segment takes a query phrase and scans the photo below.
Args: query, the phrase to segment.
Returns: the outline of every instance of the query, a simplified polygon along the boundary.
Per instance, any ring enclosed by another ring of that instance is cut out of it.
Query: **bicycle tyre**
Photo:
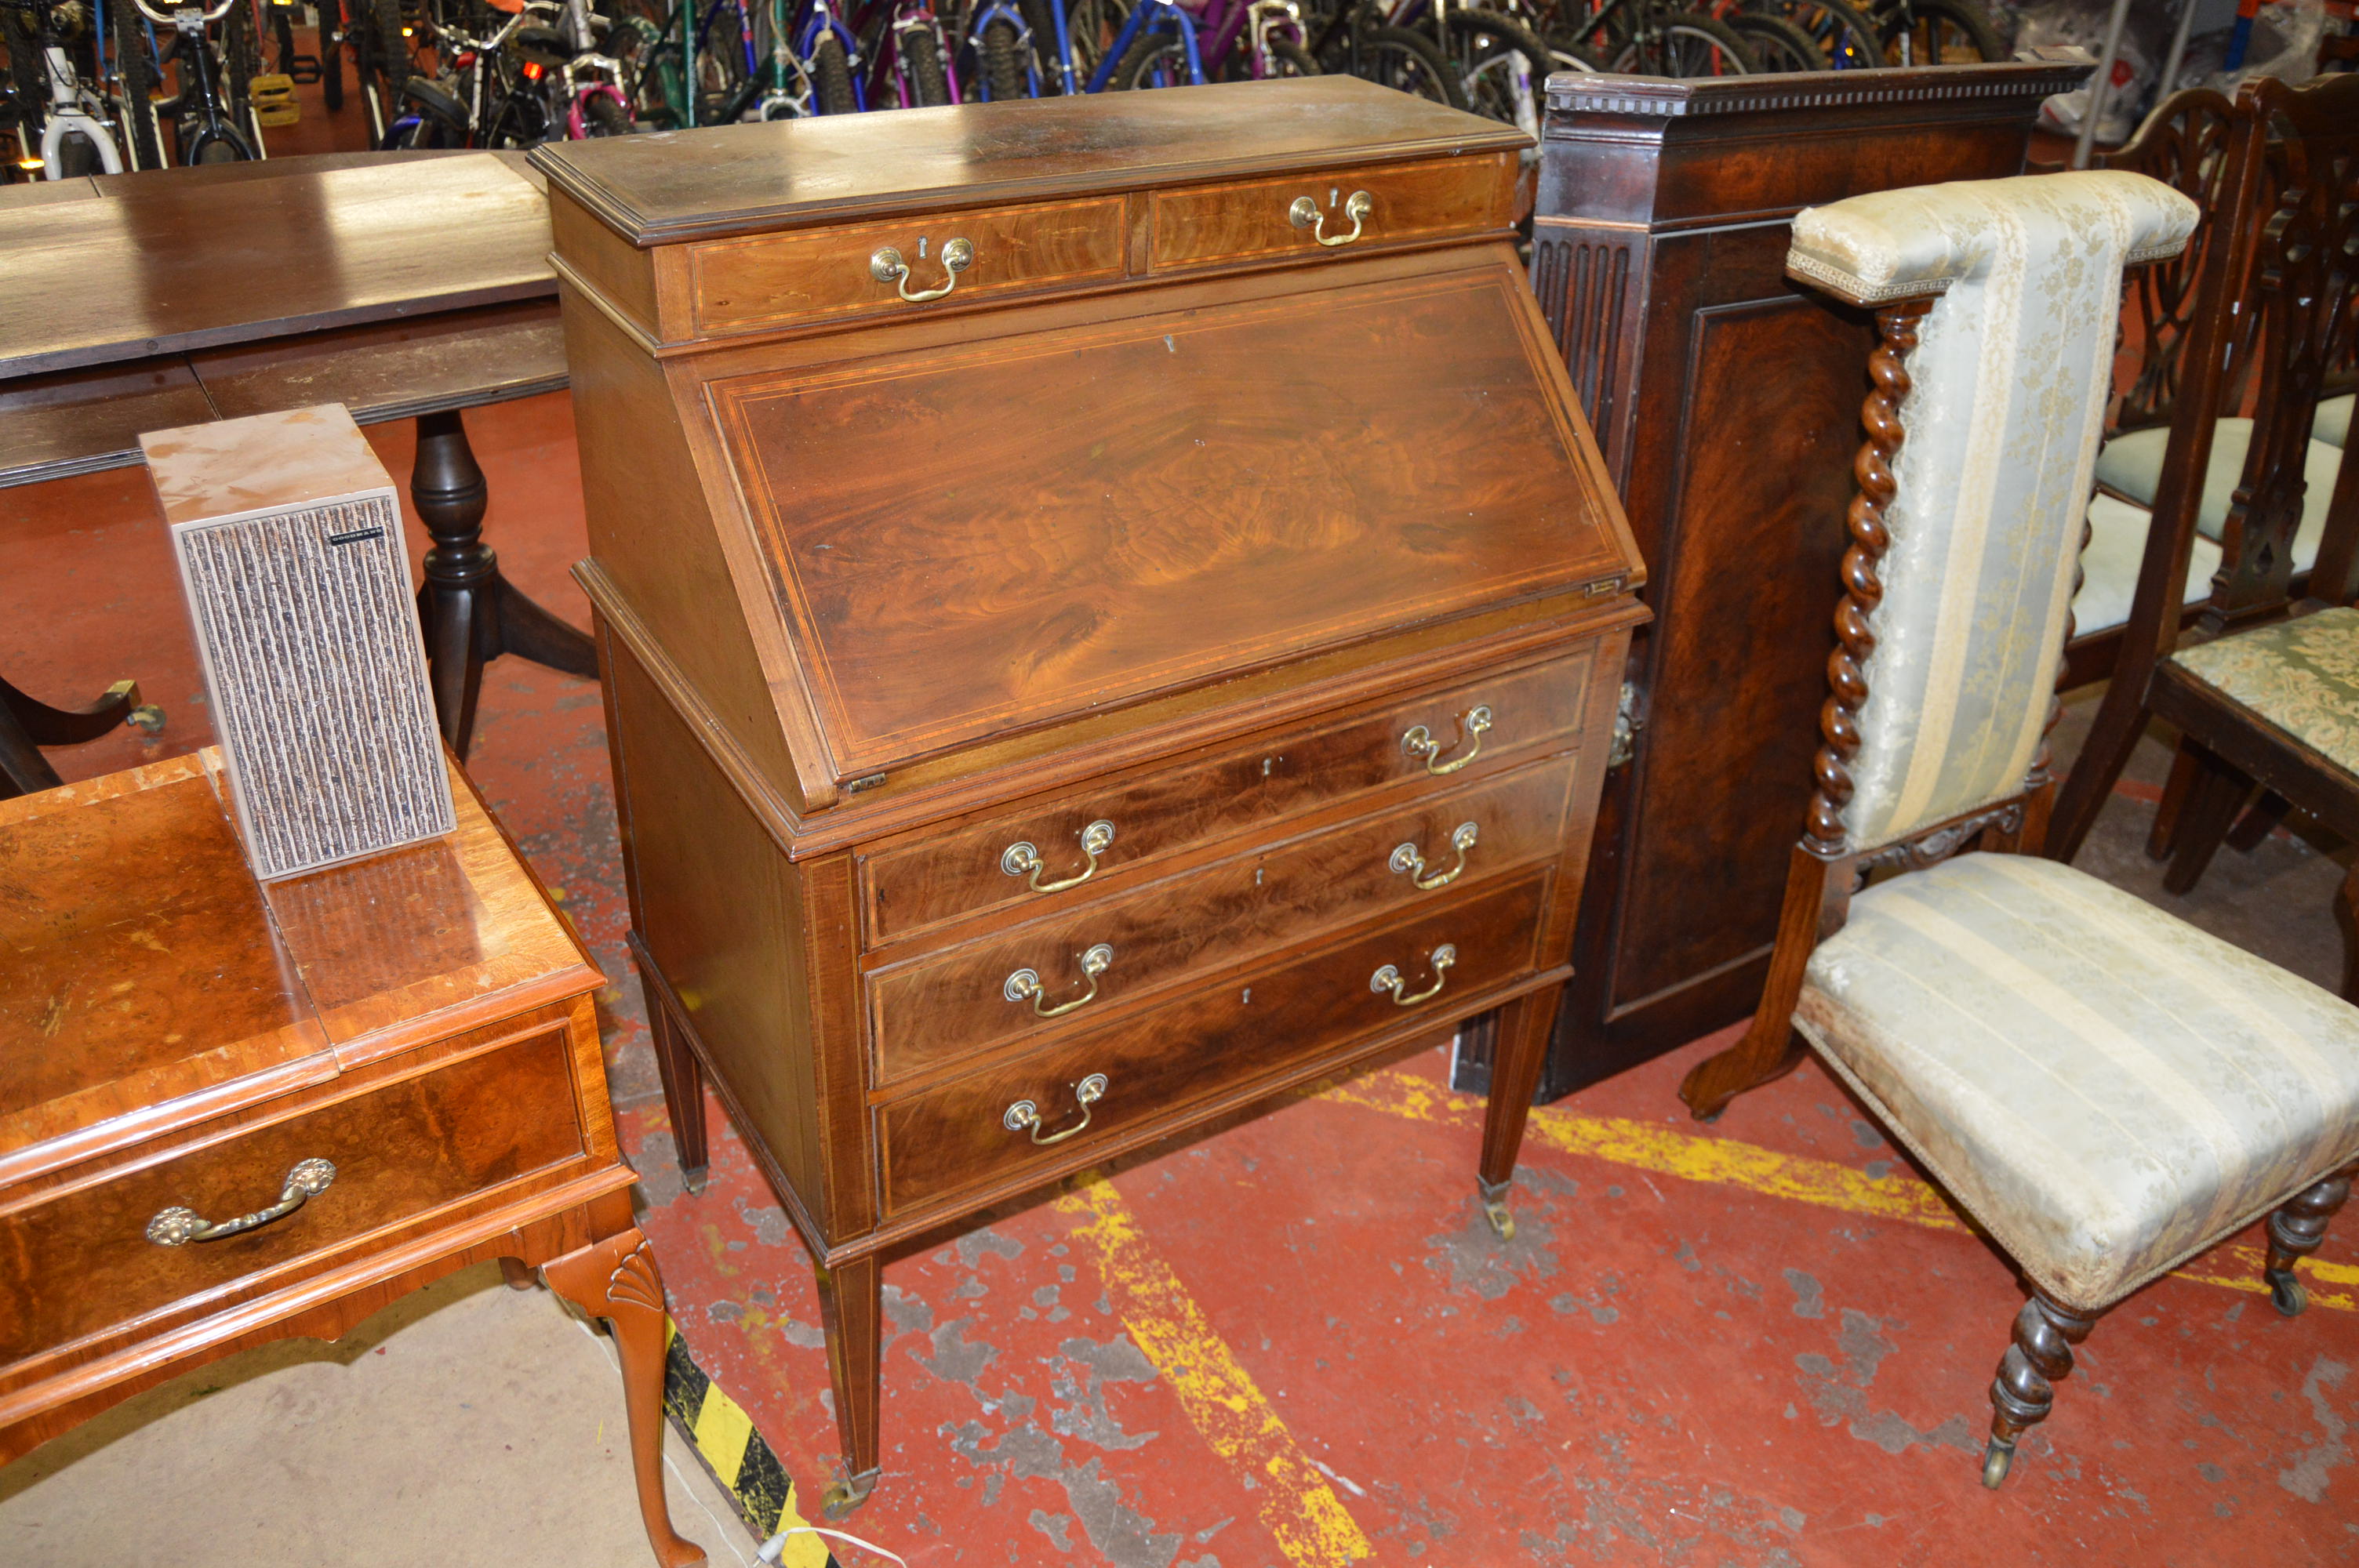
[[[1758,11],[1737,11],[1723,18],[1750,47],[1765,71],[1774,74],[1829,70],[1829,59],[1813,38],[1799,27],[1783,17]]]
[[[822,34],[815,47],[812,64],[815,87],[821,114],[847,114],[856,112],[858,102],[853,91],[848,62],[841,38],[830,31]]]
[[[1166,42],[1176,44],[1176,37],[1159,36],[1151,25],[1144,24],[1108,78],[1107,88],[1113,91],[1127,91],[1126,85],[1144,70],[1144,61]]]
[[[0,41],[6,45],[12,85],[13,106],[18,129],[19,153],[24,159],[38,158],[46,116],[44,113],[48,94],[38,40],[27,16],[11,5],[0,5]]]
[[[1406,28],[1382,27],[1368,28],[1359,38],[1355,70],[1349,55],[1338,49],[1321,67],[1330,74],[1350,74],[1463,111],[1468,107],[1462,85],[1436,44],[1423,34]]]
[[[161,141],[153,96],[158,78],[156,64],[149,56],[144,29],[137,25],[138,14],[133,5],[118,2],[109,15],[114,39],[117,76],[129,154],[136,168],[150,169],[162,167]]]
[[[1909,15],[1896,10],[1885,17],[1884,57],[1888,63],[1898,63],[1900,40],[1913,30],[1911,21],[1925,23],[1927,40],[1935,46],[1928,51],[1910,50],[1912,57],[1930,51],[1934,59],[1915,58],[1912,62],[1920,65],[2006,60],[2009,56],[1987,14],[1971,0],[1910,0]],[[1940,49],[1940,29],[1945,24],[1963,35],[1964,49],[1972,53],[1950,53]]]
[[[1114,91],[1128,92],[1189,84],[1185,49],[1179,36],[1172,34],[1156,35],[1152,46],[1143,49],[1135,45],[1108,85]],[[1165,80],[1148,80],[1149,74],[1160,68],[1165,74]]]
[[[1130,6],[1122,0],[1072,0],[1067,10],[1067,34],[1073,56],[1073,66],[1077,86],[1085,85],[1128,19]]]
[[[603,136],[616,136],[631,135],[636,130],[628,113],[615,98],[602,92],[592,96],[586,104],[585,117],[595,125],[593,135]]]
[[[1614,57],[1611,70],[1619,74],[1636,73],[1680,78],[1760,74],[1762,66],[1741,38],[1724,21],[1699,11],[1679,14],[1660,29],[1657,39],[1631,39]],[[1724,68],[1720,70],[1690,70],[1707,61]]]
[[[988,98],[994,102],[1009,102],[1027,96],[1027,80],[1021,55],[1019,37],[1014,24],[1003,17],[995,19],[984,28],[978,46],[984,69],[983,73]]]
[[[317,19],[317,48],[321,69],[321,85],[325,107],[332,112],[341,110],[344,100],[343,62],[338,30],[341,18],[336,0],[317,0],[315,13]]]
[[[1544,100],[1546,78],[1556,66],[1549,46],[1537,34],[1515,20],[1492,10],[1461,8],[1448,12],[1448,23],[1454,37],[1469,50],[1478,47],[1477,40],[1486,35],[1522,56],[1531,74],[1536,98]]]
[[[916,30],[901,35],[897,45],[903,51],[906,75],[916,107],[947,106],[951,101],[939,36],[930,29]]]
[[[399,0],[365,0],[364,24],[371,31],[383,112],[389,119],[395,114],[400,93],[409,73],[408,50],[401,28]]]
[[[1886,62],[1883,29],[1869,13],[1847,0],[1743,0],[1742,11],[1780,16],[1796,26],[1814,41],[1830,70],[1878,68]]]
[[[222,71],[221,91],[224,114],[237,132],[241,143],[249,135],[258,135],[250,109],[252,79],[260,73],[261,61],[252,5],[242,0],[232,7],[224,20],[221,50]]]
[[[1317,62],[1305,47],[1289,39],[1271,38],[1269,42],[1270,52],[1286,71],[1299,77],[1310,77],[1322,74]]]

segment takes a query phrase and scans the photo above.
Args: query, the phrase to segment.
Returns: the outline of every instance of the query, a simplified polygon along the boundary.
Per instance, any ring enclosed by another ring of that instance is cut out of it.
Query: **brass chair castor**
[[[706,1187],[709,1181],[709,1166],[691,1169],[683,1167],[680,1172],[684,1191],[690,1195],[700,1195]]]
[[[860,1476],[836,1478],[824,1489],[821,1498],[821,1513],[829,1521],[840,1521],[857,1510],[868,1499],[874,1489],[879,1472],[872,1470]]]
[[[2015,1452],[2014,1444],[2004,1443],[1995,1436],[1988,1441],[1982,1475],[1983,1485],[1988,1489],[1998,1490],[2007,1476]]]
[[[152,704],[140,704],[129,709],[125,721],[127,726],[137,728],[149,736],[159,734],[165,725],[166,718],[164,711],[159,706]]]
[[[2299,1316],[2305,1311],[2308,1302],[2306,1288],[2291,1271],[2265,1271],[2265,1276],[2269,1286],[2272,1303],[2278,1314],[2288,1318]]]
[[[1507,1205],[1507,1198],[1512,1187],[1512,1180],[1502,1182],[1495,1186],[1477,1177],[1478,1193],[1487,1221],[1496,1236],[1503,1240],[1511,1240],[1515,1234],[1515,1222]]]

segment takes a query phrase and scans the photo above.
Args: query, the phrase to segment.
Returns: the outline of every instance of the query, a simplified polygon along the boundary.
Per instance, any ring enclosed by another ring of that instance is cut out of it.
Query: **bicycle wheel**
[[[1890,64],[1933,65],[2006,60],[2008,55],[1986,13],[1970,0],[1910,0],[1905,8],[1897,7],[1885,15],[1884,58]]]
[[[401,28],[399,0],[356,0],[360,6],[359,20],[368,30],[364,59],[371,61],[380,94],[381,111],[389,117],[393,115],[402,88],[410,71],[408,46]],[[364,72],[362,85],[368,85]]]
[[[1848,0],[1745,0],[1741,8],[1747,13],[1777,16],[1793,24],[1810,38],[1823,58],[1826,67],[1838,70],[1879,67],[1885,62],[1882,31],[1874,18]]]
[[[1183,42],[1176,34],[1142,34],[1118,68],[1109,85],[1115,91],[1131,91],[1185,85],[1190,81]]]
[[[235,128],[241,140],[258,135],[250,110],[251,81],[260,71],[260,59],[253,8],[242,0],[224,17],[221,46],[222,77],[220,87],[225,115]]]
[[[814,49],[812,67],[821,114],[847,114],[856,112],[857,104],[842,41],[830,30],[822,34]]]
[[[1633,73],[1680,78],[1700,78],[1758,74],[1762,65],[1736,32],[1719,18],[1699,12],[1680,13],[1633,38],[1615,56],[1610,68],[1616,73]]]
[[[1318,64],[1301,44],[1288,39],[1271,38],[1269,42],[1269,49],[1280,75],[1301,77],[1316,76],[1321,74]]]
[[[1828,69],[1830,63],[1812,38],[1799,27],[1782,17],[1759,12],[1737,11],[1723,18],[1752,49],[1765,70],[1771,73],[1815,71]]]
[[[23,158],[38,159],[45,117],[43,108],[48,97],[39,47],[27,14],[7,5],[0,5],[0,41],[6,45],[12,95],[12,109],[18,129],[19,154]]]
[[[1127,0],[1073,0],[1067,12],[1067,27],[1077,86],[1085,85],[1127,21],[1131,6]]]
[[[1027,79],[1022,56],[1020,37],[1014,24],[1003,16],[992,20],[984,29],[978,45],[984,69],[983,74],[988,98],[995,102],[1007,102],[1027,97]]]
[[[897,46],[901,50],[913,99],[918,106],[946,106],[951,102],[938,34],[929,28],[913,29],[899,36]]]
[[[317,49],[321,66],[321,82],[324,104],[331,112],[340,110],[345,98],[340,29],[341,16],[336,0],[317,0]]]
[[[1462,84],[1434,42],[1420,33],[1409,29],[1380,27],[1367,29],[1359,38],[1354,63],[1345,45],[1321,60],[1322,70],[1331,74],[1347,73],[1463,111],[1468,105]]]
[[[590,134],[595,136],[618,136],[631,135],[636,129],[627,112],[618,99],[600,92],[591,96],[585,104],[585,119],[589,124]]]
[[[1493,12],[1460,9],[1447,14],[1462,86],[1471,111],[1488,118],[1517,125],[1536,136],[1538,131],[1538,107],[1545,92],[1545,81],[1555,62],[1549,47],[1524,27]]]
[[[144,29],[138,26],[138,14],[130,4],[118,3],[110,13],[111,29],[114,35],[116,78],[122,103],[122,118],[126,130],[127,150],[136,168],[145,169],[161,168],[161,141],[153,98],[158,78],[155,63],[149,55]]]

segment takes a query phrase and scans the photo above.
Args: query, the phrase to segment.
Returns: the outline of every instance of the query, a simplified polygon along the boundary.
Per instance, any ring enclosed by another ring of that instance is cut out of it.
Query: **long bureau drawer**
[[[1437,790],[1470,758],[1563,747],[1580,732],[1595,654],[1592,644],[1562,656],[1506,673],[1486,674],[1435,693],[1179,761],[1165,770],[1043,802],[866,857],[863,868],[869,940],[881,943],[1013,903],[1095,897],[1097,873],[1122,871],[1403,781],[1430,779]],[[1430,756],[1410,751],[1406,741],[1421,732],[1433,748]],[[1473,734],[1469,722],[1478,708],[1487,710],[1488,728]]]
[[[886,1216],[1009,1176],[1145,1122],[1180,1119],[1204,1100],[1307,1059],[1342,1050],[1417,1014],[1443,1027],[1458,1014],[1453,1000],[1534,972],[1539,913],[1549,878],[1545,871],[1449,904],[1393,921],[1320,952],[1240,977],[1123,1022],[1075,1036],[878,1110]],[[1101,1088],[1085,1108],[1078,1102],[1082,1085]],[[1452,951],[1446,965],[1434,962],[1445,946]],[[1390,986],[1376,983],[1388,965]]]
[[[48,1350],[190,1298],[227,1291],[247,1280],[581,1155],[583,1147],[572,1085],[567,1032],[561,1023],[455,1062],[287,1119],[252,1127],[152,1164],[129,1168],[0,1217],[0,1366]],[[293,1166],[322,1159],[335,1167],[332,1184],[283,1218],[219,1240],[165,1245],[150,1239],[146,1229],[163,1210],[183,1206],[215,1223],[272,1206]]]
[[[1491,178],[1470,178],[1470,160],[1448,159],[1289,175],[1278,178],[1160,191],[1151,197],[1150,268],[1159,271],[1188,270],[1284,258],[1309,261],[1397,244],[1510,231],[1517,162],[1515,154],[1489,155]]]
[[[1501,873],[1555,857],[1563,834],[1576,760],[1561,755],[1329,829],[1307,835],[877,969],[867,977],[876,1083],[888,1085],[1024,1035],[1091,1027],[1108,1011],[1209,968],[1249,959],[1256,952],[1451,894]]]

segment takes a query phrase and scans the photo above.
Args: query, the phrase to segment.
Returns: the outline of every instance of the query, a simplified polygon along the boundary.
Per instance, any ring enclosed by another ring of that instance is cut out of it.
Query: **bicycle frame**
[[[39,150],[46,179],[64,178],[63,152],[68,135],[80,135],[91,142],[98,154],[103,173],[123,173],[123,159],[110,128],[93,111],[94,96],[82,84],[61,46],[42,45],[42,60],[49,89],[49,103]]]
[[[1015,28],[1026,65],[1028,97],[1036,99],[1041,95],[1041,82],[1031,28],[1020,10],[1008,0],[989,0],[968,20],[967,34],[970,40],[979,40],[986,27],[995,20],[1006,20]],[[978,71],[976,78],[978,101],[990,102],[989,74]],[[1057,0],[1051,0],[1052,8],[1057,8]]]
[[[940,25],[930,0],[897,0],[887,33],[891,41],[889,67],[901,107],[912,107],[911,89],[900,64],[912,47],[937,50],[941,59],[951,103],[955,105],[964,101],[954,63],[948,57],[948,51],[939,47],[942,39]]]
[[[861,56],[856,35],[835,13],[829,0],[813,0],[799,36],[799,46],[797,51],[803,70],[808,74],[821,35],[832,32],[843,49],[854,100],[855,112],[864,112],[867,107],[865,88],[861,69]],[[817,94],[813,96],[814,107],[818,105]]]
[[[1104,92],[1117,67],[1143,28],[1169,25],[1176,30],[1181,41],[1190,83],[1200,85],[1206,82],[1198,45],[1198,32],[1195,18],[1174,0],[1139,0],[1114,41],[1110,44],[1083,90],[1091,93]]]
[[[202,152],[214,141],[227,141],[244,161],[260,157],[258,132],[254,143],[223,113],[211,50],[208,46],[207,28],[228,15],[232,7],[246,0],[223,0],[208,11],[190,5],[167,12],[155,9],[145,0],[129,0],[148,21],[170,26],[178,36],[184,73],[179,105],[182,115],[189,110],[188,89],[195,86],[202,123],[184,145],[182,162],[190,164],[202,162]]]

